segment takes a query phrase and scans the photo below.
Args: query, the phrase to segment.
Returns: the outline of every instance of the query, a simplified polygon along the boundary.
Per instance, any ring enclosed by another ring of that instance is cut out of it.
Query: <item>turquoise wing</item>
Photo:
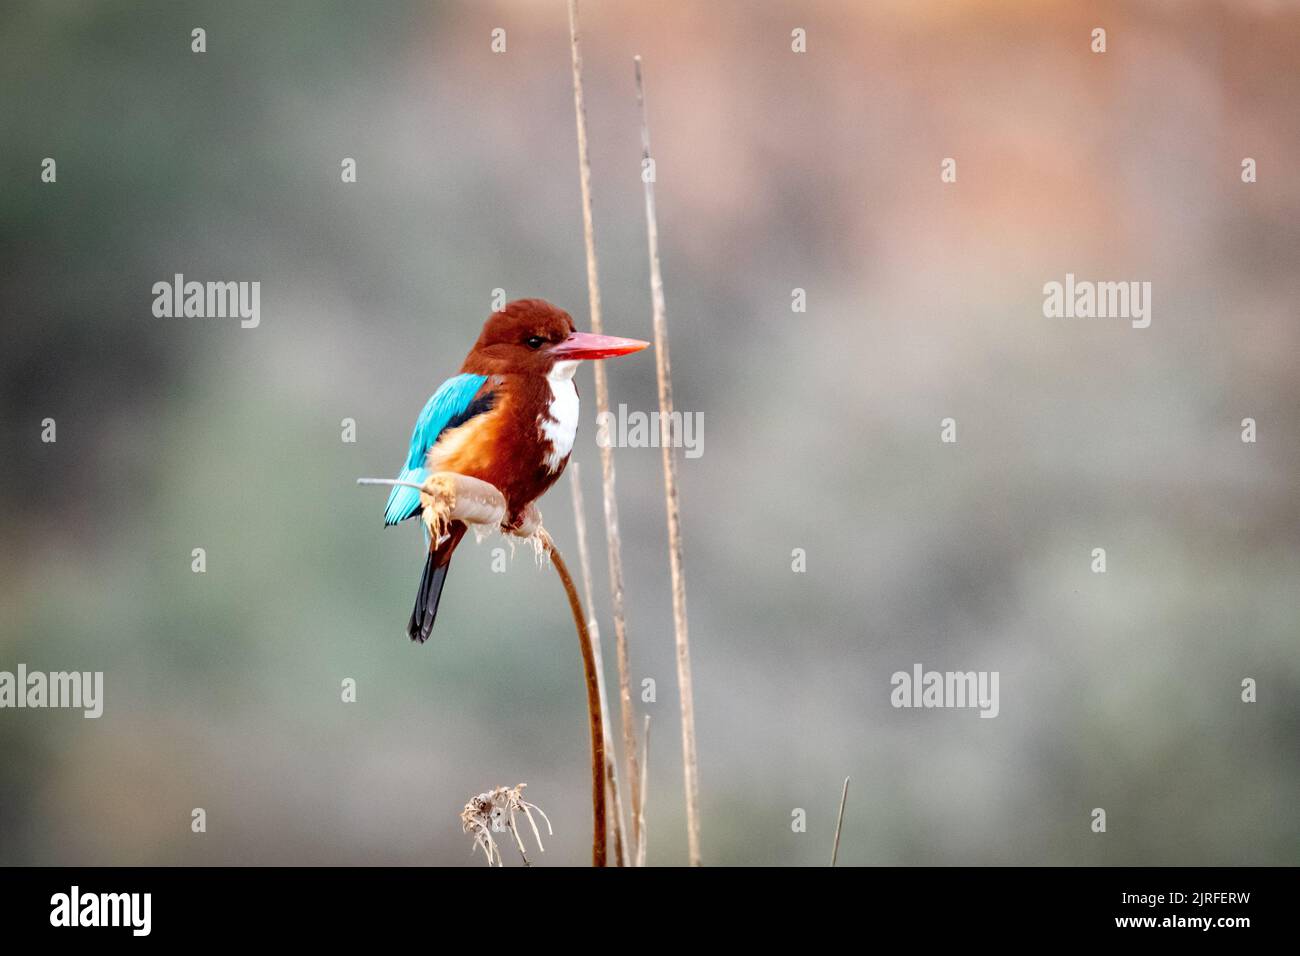
[[[475,414],[490,407],[490,399],[474,401],[487,379],[482,375],[461,374],[446,380],[429,399],[417,420],[412,434],[408,458],[397,479],[421,484],[428,478],[428,472],[425,466],[428,453],[444,431],[463,423]],[[418,489],[396,485],[390,494],[385,513],[385,525],[393,525],[417,513],[420,507]]]

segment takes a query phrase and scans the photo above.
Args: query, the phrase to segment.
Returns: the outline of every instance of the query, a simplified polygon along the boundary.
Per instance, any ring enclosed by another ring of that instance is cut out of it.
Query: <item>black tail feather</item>
[[[409,638],[419,643],[423,643],[429,638],[436,616],[441,595],[450,563],[436,564],[438,556],[436,552],[431,551],[426,561],[421,578],[419,588],[407,631]]]
[[[414,642],[423,643],[428,640],[435,620],[452,553],[466,531],[465,524],[457,522],[452,525],[447,537],[435,548],[430,550],[422,574],[416,599],[407,630],[408,635]]]

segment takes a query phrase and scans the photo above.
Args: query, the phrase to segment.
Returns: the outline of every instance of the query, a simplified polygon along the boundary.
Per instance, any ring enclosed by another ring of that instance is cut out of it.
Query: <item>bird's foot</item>
[[[524,543],[531,545],[539,565],[543,562],[546,553],[545,544],[546,533],[543,526],[541,511],[531,502],[520,513],[502,523],[502,531],[509,535],[523,539]]]

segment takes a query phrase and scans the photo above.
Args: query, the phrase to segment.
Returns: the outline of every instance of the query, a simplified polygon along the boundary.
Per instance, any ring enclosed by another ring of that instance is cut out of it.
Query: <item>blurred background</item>
[[[644,56],[677,405],[704,416],[703,455],[680,464],[706,864],[816,864],[828,861],[842,777],[853,776],[839,860],[850,864],[1295,864],[1300,843],[1300,510],[1298,506],[1300,227],[1300,5],[1287,2],[608,2],[582,10],[597,236],[607,332],[651,338],[633,53]],[[432,642],[413,647],[403,633],[421,568],[419,530],[382,528],[383,491],[355,487],[356,476],[396,474],[422,402],[462,361],[499,289],[556,302],[589,327],[565,6],[560,3],[6,3],[0,21],[1,429],[0,669],[104,671],[105,712],[0,710],[0,864],[478,864],[456,816],[473,793],[522,780],[557,828],[539,864],[588,861],[587,728],[579,658],[561,588],[524,550],[493,574],[494,538],[459,551]],[[684,863],[686,845],[660,451],[636,447],[616,452],[634,685],[656,681],[648,789],[649,862]],[[1001,672],[1001,715],[890,707],[890,674],[923,667]],[[194,280],[261,281],[261,327],[243,330],[236,319],[154,318],[152,285],[179,272]],[[1153,282],[1152,322],[1043,318],[1043,286],[1066,276]],[[582,369],[579,445],[609,678],[615,681],[590,369]],[[613,404],[657,408],[650,354],[609,365]],[[577,563],[567,478],[541,502],[549,529]],[[1258,420],[1258,443],[1240,441],[1242,418]],[[944,417],[957,419],[957,444],[939,442]],[[193,807],[207,810],[207,834],[190,833]],[[1106,808],[1107,834],[1090,832],[1092,808]],[[57,183],[40,182],[42,158],[57,159]],[[1107,29],[1107,53],[1090,52],[1093,27]],[[341,183],[342,158],[357,159],[357,183]],[[190,52],[192,28],[207,30],[207,53]],[[957,159],[957,183],[939,181],[944,157]],[[1241,182],[1242,158],[1257,160],[1258,183]],[[1094,547],[1107,549],[1107,574],[1090,571]],[[791,52],[792,29],[807,30],[807,53]],[[1258,681],[1258,703],[1240,701],[1246,677]],[[792,289],[806,289],[807,313],[791,312]],[[357,681],[357,703],[340,702],[343,679]],[[57,420],[57,443],[40,441],[44,418]]]

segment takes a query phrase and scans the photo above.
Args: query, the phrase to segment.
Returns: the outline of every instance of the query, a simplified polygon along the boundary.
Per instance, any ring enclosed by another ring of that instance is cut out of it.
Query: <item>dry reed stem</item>
[[[591,741],[591,759],[593,819],[593,867],[607,866],[607,829],[605,779],[604,773],[606,760],[596,661],[580,599],[566,565],[547,532],[539,528],[539,534],[564,587],[577,630],[582,654],[586,687]]]
[[[628,867],[627,850],[622,822],[624,811],[616,777],[616,763],[613,756],[612,744],[607,727],[607,720],[602,722],[605,734],[605,763],[607,802],[613,803],[613,825],[615,866],[620,867]]]
[[[634,58],[637,98],[640,109],[643,156],[643,172],[655,349],[661,429],[661,444],[669,545],[672,597],[680,707],[689,861],[692,866],[701,865],[698,768],[696,752],[692,681],[687,622],[683,558],[675,456],[671,433],[673,406],[670,359],[662,276],[660,265],[653,178],[644,174],[651,152],[640,57]]]
[[[581,470],[578,462],[570,462],[568,468],[583,590],[588,612],[588,626],[596,661],[602,715],[609,715],[609,709],[604,676],[603,655],[598,623],[594,608],[592,573],[587,540],[584,502],[581,484]],[[611,733],[607,719],[602,722],[606,752],[606,777],[613,809],[613,830],[617,866],[628,866],[627,849],[624,838],[624,811]]]
[[[846,776],[844,780],[834,840],[831,863],[832,868],[836,865],[837,857],[841,834],[848,788],[849,787],[850,777]]]
[[[639,807],[642,815],[639,824],[640,839],[637,846],[636,866],[641,867],[646,866],[647,840],[647,830],[644,815],[648,794],[648,780],[650,741],[651,716],[647,713],[644,717],[644,723],[642,739],[643,745],[641,760],[641,795]]]
[[[631,697],[630,661],[627,641],[624,602],[624,588],[618,513],[615,495],[615,474],[612,446],[603,443],[600,450],[604,512],[606,526],[610,583],[620,689],[620,708],[627,784],[631,795],[632,843],[634,849],[639,839],[639,779]],[[568,0],[572,72],[586,259],[591,331],[601,335],[603,328],[592,206],[591,176],[582,75],[582,62],[577,20],[577,0]],[[609,408],[607,379],[603,361],[592,364],[598,415],[607,415]]]

